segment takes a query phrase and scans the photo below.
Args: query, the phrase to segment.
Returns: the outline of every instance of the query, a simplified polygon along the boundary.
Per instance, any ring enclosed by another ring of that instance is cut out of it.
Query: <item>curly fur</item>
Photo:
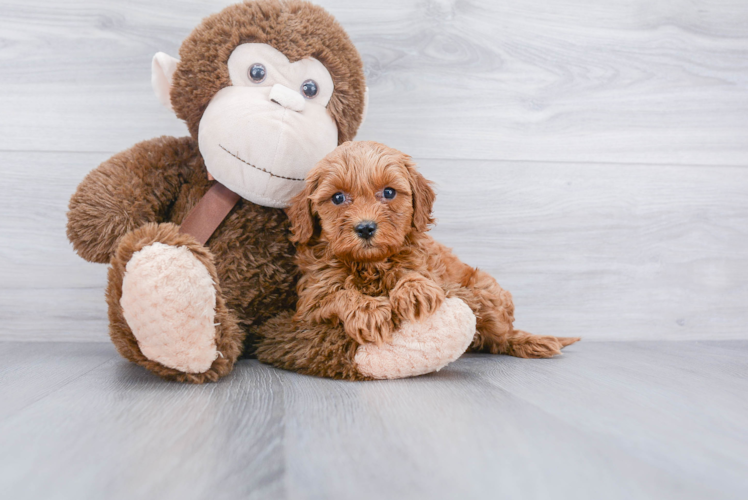
[[[259,326],[256,334],[261,340],[257,346],[256,355],[260,361],[284,369],[315,376],[349,380],[367,380],[371,378],[363,375],[355,361],[355,356],[359,345],[345,333],[341,326],[293,321],[293,311],[287,311]]]
[[[298,245],[297,261],[303,274],[298,284],[299,298],[295,320],[314,324],[342,325],[347,334],[359,344],[370,342],[379,344],[390,340],[390,335],[404,320],[417,321],[426,318],[439,308],[446,296],[458,296],[468,304],[477,318],[477,332],[472,346],[473,350],[508,354],[520,357],[550,357],[579,339],[532,335],[512,328],[514,307],[511,295],[486,273],[462,263],[451,251],[426,234],[433,220],[431,213],[435,195],[430,183],[420,174],[409,156],[376,142],[348,142],[338,147],[309,172],[306,189],[294,198],[288,211],[292,223],[293,239]],[[378,227],[370,240],[359,237],[353,229],[362,221],[374,221]],[[384,198],[384,188],[394,188],[397,194],[391,199]],[[343,193],[345,201],[337,205],[331,200],[335,193]]]
[[[172,105],[178,117],[186,121],[192,137],[197,139],[198,126],[207,105],[218,90],[231,84],[228,71],[227,62],[234,48],[243,43],[265,43],[285,54],[291,62],[308,57],[315,58],[324,64],[333,79],[335,90],[328,104],[328,110],[338,125],[339,143],[350,140],[354,137],[363,117],[365,86],[363,64],[355,47],[340,24],[322,8],[305,1],[293,0],[265,0],[245,2],[229,6],[205,19],[183,42],[170,96]]]
[[[287,342],[294,328],[288,315],[280,315],[276,329],[259,329],[266,321],[294,308],[297,297],[295,289],[299,273],[294,261],[295,250],[290,238],[288,218],[282,209],[268,208],[241,199],[203,247],[191,236],[178,233],[178,226],[212,185],[197,145],[197,128],[204,109],[216,91],[229,84],[226,62],[234,47],[245,42],[267,43],[286,54],[292,61],[309,56],[322,60],[334,78],[335,90],[327,108],[337,123],[340,142],[353,137],[360,123],[364,104],[365,81],[360,56],[339,24],[322,8],[303,1],[260,0],[231,6],[203,21],[183,43],[171,93],[173,108],[186,122],[193,137],[163,137],[142,142],[110,158],[86,176],[69,202],[67,234],[78,254],[90,261],[111,264],[107,294],[111,337],[120,354],[165,378],[196,383],[213,381],[229,373],[240,354],[251,355],[259,341],[271,346]],[[225,357],[218,357],[206,373],[188,375],[145,358],[123,316],[120,303],[125,266],[135,252],[156,242],[188,248],[205,265],[216,283],[217,348]],[[347,378],[356,377],[350,347],[333,348],[349,361],[348,368],[321,368],[305,357],[313,348],[299,347],[291,351],[264,349],[262,361],[283,366],[294,366],[289,357],[300,358],[296,365],[308,365],[310,373],[323,375],[331,372]]]

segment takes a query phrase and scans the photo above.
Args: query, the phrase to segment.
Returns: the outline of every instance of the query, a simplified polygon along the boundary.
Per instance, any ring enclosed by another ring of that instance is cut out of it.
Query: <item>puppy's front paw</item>
[[[362,345],[367,342],[372,342],[380,345],[384,342],[390,340],[394,326],[392,320],[392,311],[389,301],[384,297],[364,297],[364,300],[358,300],[347,313],[343,320],[345,332]]]
[[[428,317],[434,313],[442,304],[445,298],[445,294],[442,288],[433,281],[422,276],[418,275],[402,279],[395,287],[390,294],[390,299],[393,307],[400,318],[412,321],[419,321]]]

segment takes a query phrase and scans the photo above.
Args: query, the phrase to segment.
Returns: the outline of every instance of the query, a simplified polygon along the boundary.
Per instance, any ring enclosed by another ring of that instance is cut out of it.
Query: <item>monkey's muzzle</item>
[[[270,100],[288,109],[299,112],[303,111],[305,107],[305,99],[298,91],[294,91],[283,85],[279,84],[275,84],[271,89],[269,96]]]

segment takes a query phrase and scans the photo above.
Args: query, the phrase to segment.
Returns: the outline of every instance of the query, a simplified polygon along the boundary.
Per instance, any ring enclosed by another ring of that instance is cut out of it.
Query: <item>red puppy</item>
[[[447,295],[459,297],[469,305],[477,319],[477,333],[470,349],[529,358],[544,358],[559,354],[561,348],[580,339],[534,335],[513,329],[513,301],[509,292],[502,289],[493,277],[460,261],[448,248],[434,240],[427,232],[433,221],[431,214],[435,194],[428,181],[420,174],[409,156],[381,144],[368,142],[345,142],[317,164],[308,174],[306,188],[292,200],[288,213],[292,223],[293,240],[298,246],[297,261],[303,274],[298,285],[299,300],[295,319],[315,323],[342,323],[347,334],[360,343],[386,341],[403,320],[418,321],[437,310]]]

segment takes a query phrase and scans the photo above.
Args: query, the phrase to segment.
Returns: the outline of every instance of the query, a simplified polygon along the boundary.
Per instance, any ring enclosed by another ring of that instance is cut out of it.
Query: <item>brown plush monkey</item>
[[[366,91],[361,58],[340,25],[324,10],[305,1],[259,1],[236,4],[204,20],[181,45],[179,61],[159,52],[153,59],[153,84],[158,98],[186,122],[191,136],[183,138],[163,137],[143,142],[111,158],[87,175],[70,201],[68,236],[76,251],[86,260],[110,264],[107,293],[111,337],[120,354],[165,378],[200,383],[228,375],[239,356],[256,354],[261,361],[308,374],[340,378],[357,379],[415,375],[437,370],[466,351],[475,331],[475,318],[463,301],[447,301],[426,325],[409,325],[408,332],[394,338],[400,342],[397,348],[366,345],[364,350],[339,327],[296,325],[291,318],[297,297],[295,289],[298,276],[284,205],[303,188],[305,175],[314,164],[341,143],[353,139],[365,112]]]

